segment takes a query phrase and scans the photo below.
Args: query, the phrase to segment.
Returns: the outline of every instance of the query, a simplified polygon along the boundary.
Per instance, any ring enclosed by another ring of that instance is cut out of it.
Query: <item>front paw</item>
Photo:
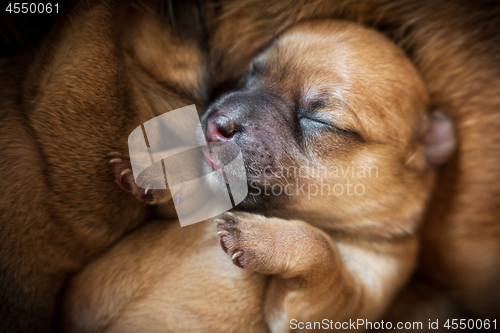
[[[220,238],[220,243],[223,250],[229,254],[233,263],[240,268],[254,271],[265,272],[274,251],[274,240],[268,233],[266,236],[265,224],[262,217],[252,214],[236,212],[226,212],[214,220],[217,222],[217,233]]]
[[[109,156],[111,157],[110,162],[116,183],[123,189],[131,193],[139,200],[151,204],[159,204],[167,202],[171,197],[170,191],[167,189],[155,189],[155,182],[161,182],[165,183],[163,173],[156,172],[156,174],[146,170],[137,182],[134,178],[131,165],[130,158],[117,152],[112,152]]]

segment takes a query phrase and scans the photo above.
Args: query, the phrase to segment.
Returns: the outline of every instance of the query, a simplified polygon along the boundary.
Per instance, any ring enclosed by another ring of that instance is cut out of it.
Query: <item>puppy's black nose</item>
[[[235,129],[234,122],[224,115],[219,115],[214,119],[214,123],[216,127],[216,129],[226,138],[230,138],[233,134],[234,136]]]
[[[206,136],[209,142],[226,141],[232,138],[236,132],[235,125],[234,121],[228,116],[224,114],[218,114],[210,116],[207,120]]]

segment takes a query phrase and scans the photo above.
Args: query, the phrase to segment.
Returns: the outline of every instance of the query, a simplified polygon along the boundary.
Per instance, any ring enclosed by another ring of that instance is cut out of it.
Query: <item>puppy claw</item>
[[[148,183],[139,191],[138,199],[145,202],[150,203],[154,202],[156,200],[155,196],[159,194],[160,191],[155,190],[154,188],[154,184]]]
[[[243,268],[243,266],[240,261],[239,259],[244,253],[244,251],[242,250],[238,250],[232,255],[231,259],[233,263],[237,266],[241,268]]]
[[[131,174],[130,164],[127,157],[117,152],[112,152],[108,154],[111,158],[108,162],[111,166],[114,175],[115,181],[121,188],[127,191],[131,192],[134,186],[130,183],[134,180],[129,174]]]
[[[222,237],[220,239],[220,245],[222,249],[225,253],[228,253],[228,249],[225,244]]]
[[[217,235],[220,237],[228,236],[229,234],[229,232],[225,230],[224,230],[217,232]]]
[[[233,260],[240,257],[244,254],[244,251],[243,250],[239,250],[235,252],[232,256],[231,260]]]
[[[217,218],[218,219],[214,219],[215,223],[216,221],[218,225],[221,225],[225,223],[225,220]]]
[[[131,171],[130,169],[126,169],[121,172],[119,177],[115,178],[115,180],[120,186],[121,187],[127,191],[131,191],[132,189],[132,187],[128,178],[129,173],[131,173]]]
[[[123,177],[125,175],[132,172],[131,171],[130,169],[126,169],[122,171],[120,175]]]

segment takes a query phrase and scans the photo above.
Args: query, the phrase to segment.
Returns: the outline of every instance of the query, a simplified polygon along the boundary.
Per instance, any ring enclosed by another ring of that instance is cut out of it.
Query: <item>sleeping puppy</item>
[[[218,143],[209,156],[212,167],[223,159],[230,145],[239,146],[246,166],[249,194],[240,207],[250,212],[228,212],[217,218],[217,237],[212,223],[206,222],[183,228],[158,221],[145,226],[125,239],[88,267],[71,282],[63,301],[62,323],[66,332],[205,332],[209,331],[226,332],[290,332],[294,323],[326,320],[334,322],[360,318],[371,320],[379,318],[394,295],[406,282],[415,267],[418,247],[415,234],[434,181],[433,167],[445,161],[454,149],[455,141],[451,122],[438,112],[428,113],[428,97],[421,78],[404,53],[382,35],[353,23],[338,21],[311,21],[293,27],[253,60],[243,85],[214,103],[202,119],[208,142]],[[219,243],[231,261],[218,249]]]
[[[125,234],[146,220],[148,211],[146,206],[120,189],[114,179],[121,180],[121,160],[115,153],[126,151],[128,134],[140,124],[164,112],[195,103],[202,108],[205,96],[205,57],[203,53],[204,31],[200,18],[200,10],[195,1],[171,1],[162,12],[161,1],[85,1],[77,1],[73,9],[61,15],[38,49],[0,60],[0,186],[2,193],[0,200],[0,332],[53,332],[57,301],[68,278]],[[144,190],[131,189],[137,197],[144,197]]]
[[[296,1],[276,0],[271,3],[267,0],[216,0],[219,17],[209,31],[211,56],[217,67],[213,70],[217,74],[212,83],[214,93],[224,91],[246,71],[249,62],[256,53],[267,47],[276,36],[298,22],[318,18],[339,18],[355,21],[379,30],[404,49],[424,80],[433,106],[440,110],[453,120],[457,133],[458,151],[451,160],[438,170],[437,182],[420,233],[422,241],[419,272],[431,286],[445,291],[461,307],[470,313],[463,318],[498,318],[500,314],[500,207],[500,131],[500,96],[497,91],[500,86],[500,19],[500,2],[496,1],[430,0],[413,1],[409,0],[362,0],[352,1],[310,0]]]

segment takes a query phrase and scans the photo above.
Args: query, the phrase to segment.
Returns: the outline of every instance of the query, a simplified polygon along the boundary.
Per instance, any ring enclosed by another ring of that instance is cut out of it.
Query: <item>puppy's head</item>
[[[208,142],[227,143],[211,149],[215,159],[227,153],[225,146],[236,146],[241,150],[247,171],[249,193],[243,204],[247,209],[253,206],[272,208],[284,208],[289,211],[341,221],[355,220],[360,221],[401,219],[420,213],[429,191],[433,176],[429,168],[444,161],[453,150],[454,136],[450,122],[443,115],[428,113],[428,97],[422,80],[405,54],[387,39],[378,33],[353,23],[338,21],[312,21],[295,26],[254,59],[241,88],[224,96],[214,103],[202,118]]]

